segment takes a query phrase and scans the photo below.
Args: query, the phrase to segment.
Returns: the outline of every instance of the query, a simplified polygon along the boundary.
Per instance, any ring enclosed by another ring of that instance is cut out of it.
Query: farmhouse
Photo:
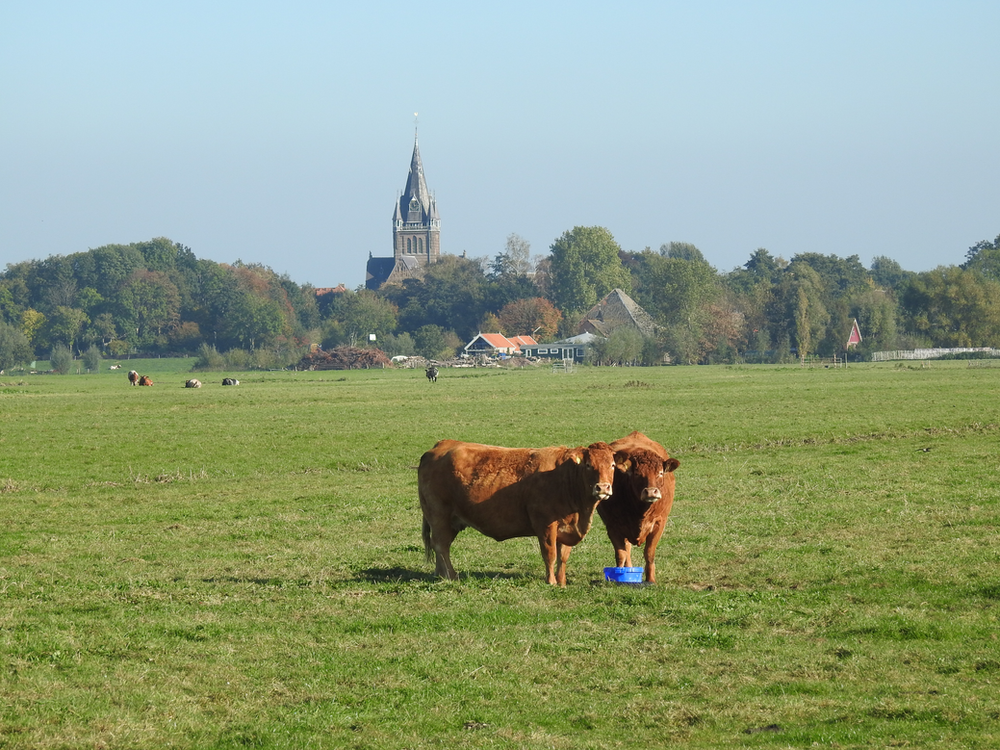
[[[636,330],[644,337],[653,337],[660,328],[648,313],[644,310],[622,290],[614,289],[584,315],[579,327],[579,335],[547,344],[533,344],[521,347],[524,356],[564,360],[572,360],[576,363],[582,363],[587,359],[595,342],[606,338],[614,331],[623,328],[631,328]]]
[[[506,356],[522,355],[527,347],[538,346],[532,337],[527,335],[510,337],[506,337],[499,333],[480,333],[463,348],[466,355]]]
[[[614,289],[584,315],[579,327],[579,333],[591,333],[605,338],[615,330],[622,327],[630,327],[635,329],[645,338],[654,336],[659,327],[650,315],[624,292],[620,289]]]

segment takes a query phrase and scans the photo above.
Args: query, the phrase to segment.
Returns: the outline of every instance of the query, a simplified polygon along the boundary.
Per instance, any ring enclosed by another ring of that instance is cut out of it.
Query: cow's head
[[[614,480],[631,489],[630,494],[639,500],[650,504],[665,498],[672,498],[674,485],[673,473],[679,466],[679,461],[674,458],[663,458],[654,452],[645,450],[634,450],[632,451],[620,451],[615,454],[616,475]]]
[[[607,443],[599,442],[574,451],[573,460],[584,468],[588,482],[592,487],[592,495],[600,501],[609,498],[612,493],[615,465],[614,452]]]

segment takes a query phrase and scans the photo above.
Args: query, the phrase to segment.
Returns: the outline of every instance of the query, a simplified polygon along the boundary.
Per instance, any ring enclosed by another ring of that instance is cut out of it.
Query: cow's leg
[[[647,536],[644,547],[645,573],[645,580],[650,583],[655,583],[655,554],[657,546],[665,526],[665,521],[656,525]]]
[[[628,540],[623,538],[619,543],[615,545],[616,559],[616,565],[619,567],[631,567],[631,544]]]
[[[430,548],[433,548],[435,559],[435,573],[443,578],[455,580],[459,577],[450,560],[450,547],[457,533],[452,526],[450,517],[437,513],[428,513],[428,509],[434,505],[427,502],[421,493],[420,497],[422,509],[424,516],[423,520],[422,535],[425,546],[425,553],[429,562],[430,554]]]
[[[551,586],[556,583],[555,569],[557,556],[557,524],[553,523],[542,531],[539,535],[539,540],[541,553],[546,569],[546,580]]]
[[[436,520],[440,522],[431,521],[431,538],[436,560],[435,573],[441,577],[456,581],[459,577],[452,564],[450,558],[450,547],[457,533],[452,528],[449,518],[440,523],[441,519]]]
[[[559,543],[558,545],[558,556],[559,558],[557,574],[557,582],[560,587],[566,588],[566,571],[568,559],[573,548],[569,545]]]
[[[629,566],[631,546],[625,535],[615,528],[616,524],[611,524],[606,526],[607,533],[615,551],[615,556],[616,566],[621,567]]]
[[[453,567],[450,558],[450,546],[454,539],[454,533],[450,531],[450,526],[446,526],[447,531],[443,534],[439,533],[435,529],[432,533],[432,541],[436,558],[435,573],[441,577],[453,580],[457,580],[459,576]]]

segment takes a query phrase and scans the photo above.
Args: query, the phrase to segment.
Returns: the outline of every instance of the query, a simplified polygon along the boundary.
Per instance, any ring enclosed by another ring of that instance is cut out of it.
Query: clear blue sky
[[[361,285],[368,255],[390,255],[393,201],[406,182],[416,111],[427,184],[436,195],[442,220],[442,252],[493,257],[511,232],[525,237],[540,256],[563,231],[578,225],[605,225],[627,251],[674,241],[693,242],[720,272],[742,265],[759,246],[787,259],[800,252],[892,258],[914,272],[963,262],[968,246],[1000,234],[1000,3],[991,1],[585,2],[187,2],[4,0],[0,5],[0,264],[165,236],[216,262],[260,262],[300,283]]]

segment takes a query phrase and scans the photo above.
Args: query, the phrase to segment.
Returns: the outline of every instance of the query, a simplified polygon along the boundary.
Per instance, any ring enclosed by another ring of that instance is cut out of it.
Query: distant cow
[[[149,376],[143,375],[138,378],[138,386],[153,386],[153,381]]]
[[[202,383],[196,379],[188,379],[185,384],[185,388],[198,388],[202,387]]]
[[[675,480],[674,471],[679,467],[679,460],[670,457],[663,446],[636,430],[629,435],[610,444],[616,452],[616,459],[625,459],[616,465],[612,497],[598,506],[598,512],[607,530],[608,536],[614,546],[617,567],[631,566],[631,546],[644,544],[645,581],[655,583],[655,551],[666,524],[674,500]]]
[[[222,384],[224,386],[232,386],[239,385],[239,381],[236,379],[227,377],[223,379]]]
[[[436,382],[438,374],[438,370],[435,366],[431,366],[427,368],[425,373],[428,380],[432,382]]]
[[[137,386],[139,379],[139,374],[134,370],[130,370],[128,373],[128,377],[129,381],[132,386]]]
[[[109,370],[117,370],[121,368],[120,364],[109,365]]]
[[[450,547],[459,530],[471,527],[498,541],[519,537],[537,536],[549,583],[565,586],[567,561],[572,547],[583,539],[590,528],[596,506],[611,494],[616,455],[606,443],[598,443],[578,448],[555,447],[536,449],[505,448],[443,439],[422,456],[418,471],[418,489],[423,518],[423,538],[427,560],[436,559],[435,572],[442,577],[457,579],[458,575],[450,562]]]

